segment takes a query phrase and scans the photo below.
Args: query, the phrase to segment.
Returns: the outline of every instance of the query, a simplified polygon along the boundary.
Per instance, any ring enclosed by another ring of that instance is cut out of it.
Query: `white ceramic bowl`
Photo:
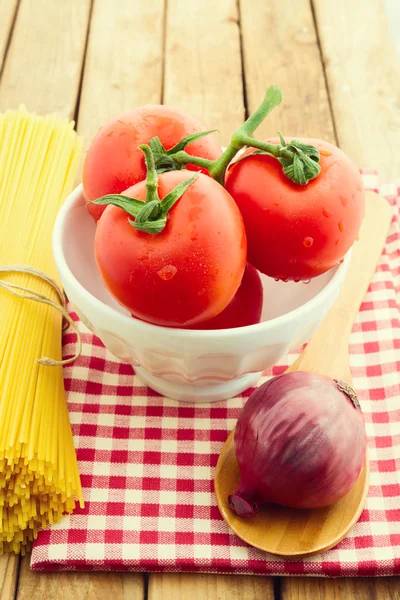
[[[309,284],[276,282],[263,276],[264,304],[261,324],[234,329],[214,331],[197,331],[160,327],[133,318],[113,298],[105,288],[96,267],[93,248],[95,224],[85,208],[81,185],[67,199],[58,214],[53,233],[53,248],[56,264],[67,296],[84,324],[102,340],[105,346],[118,358],[133,365],[137,374],[148,386],[166,396],[177,400],[195,402],[214,402],[235,396],[256,383],[263,371],[278,362],[285,354],[308,340],[321,322],[341,288],[349,260],[349,253],[341,266],[312,280]]]

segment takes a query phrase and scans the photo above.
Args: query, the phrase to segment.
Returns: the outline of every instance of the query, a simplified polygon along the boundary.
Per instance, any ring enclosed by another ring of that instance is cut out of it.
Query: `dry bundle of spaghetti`
[[[0,554],[4,551],[24,552],[41,528],[59,520],[63,514],[74,510],[76,498],[82,503],[82,493],[68,414],[61,366],[45,366],[37,362],[42,356],[61,360],[62,315],[49,305],[17,297],[0,286]],[[18,264],[36,268],[57,279],[51,248],[51,233],[58,209],[73,185],[81,150],[81,142],[73,128],[73,124],[55,117],[32,116],[22,108],[17,112],[8,112],[0,115],[0,267]],[[0,272],[0,281],[24,287],[58,302],[57,294],[47,282],[28,273]]]

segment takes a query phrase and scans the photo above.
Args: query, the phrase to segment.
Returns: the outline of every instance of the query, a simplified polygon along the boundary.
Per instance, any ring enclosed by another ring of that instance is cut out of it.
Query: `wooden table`
[[[398,60],[385,9],[390,3],[393,11],[399,10],[395,0],[288,0],[0,0],[0,110],[17,107],[23,101],[29,110],[41,113],[56,112],[76,119],[78,132],[85,136],[86,145],[97,128],[111,116],[137,105],[163,102],[183,108],[197,117],[207,126],[219,128],[222,143],[226,143],[230,134],[259,103],[267,86],[273,83],[282,86],[285,96],[284,104],[267,121],[258,135],[274,134],[278,127],[284,134],[320,137],[337,143],[361,166],[379,169],[383,181],[400,177],[400,74]],[[360,579],[281,578],[176,574],[33,574],[29,568],[29,557],[3,556],[0,560],[0,600],[95,599],[203,600],[342,599],[400,599],[400,578]]]

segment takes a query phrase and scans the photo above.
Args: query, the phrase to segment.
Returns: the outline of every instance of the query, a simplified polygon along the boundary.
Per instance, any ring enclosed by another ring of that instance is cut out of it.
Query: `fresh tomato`
[[[213,318],[191,327],[192,329],[211,330],[236,328],[255,324],[260,322],[262,312],[263,300],[263,289],[261,279],[257,270],[252,265],[247,264],[240,287],[231,301],[225,309]]]
[[[92,201],[107,194],[119,194],[136,183],[145,179],[146,171],[143,154],[137,147],[148,142],[157,135],[167,151],[188,135],[205,130],[205,128],[192,117],[180,110],[162,105],[148,105],[133,110],[113,119],[100,129],[93,139],[86,155],[83,170],[83,189],[86,200]],[[209,135],[188,145],[185,150],[190,154],[213,160],[221,156],[221,149],[213,135]],[[106,207],[89,203],[88,210],[97,222]],[[190,170],[202,170],[196,167],[189,166]]]
[[[314,139],[303,139],[304,143],[315,145],[320,152],[321,174],[306,185],[296,185],[284,175],[281,164],[272,155],[254,154],[254,150],[247,151],[248,156],[229,167],[226,179],[226,188],[238,205],[245,223],[248,245],[248,261],[266,275],[283,280],[307,280],[321,274],[337,264],[350,248],[358,235],[364,214],[364,194],[360,173],[349,158],[337,147],[327,142]],[[276,138],[269,143],[279,143]]]
[[[113,205],[108,206],[98,222],[95,239],[95,254],[98,267],[106,286],[117,301],[136,317],[159,325],[177,327],[187,327],[212,318],[224,310],[234,296],[239,287],[245,270],[247,245],[243,222],[237,206],[226,190],[210,177],[200,173],[168,213],[166,226],[162,232],[155,235],[134,229],[129,220],[129,215],[122,209]],[[179,184],[189,179],[192,174],[184,170],[164,173],[158,177],[158,191],[161,200]],[[146,196],[146,185],[143,180],[125,191],[123,195],[143,201]]]

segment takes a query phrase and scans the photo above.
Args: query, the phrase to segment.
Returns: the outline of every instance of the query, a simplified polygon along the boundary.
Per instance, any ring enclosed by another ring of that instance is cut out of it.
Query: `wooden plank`
[[[282,578],[281,597],[282,600],[302,600],[306,599],[319,600],[400,600],[400,577],[368,578],[346,578],[330,579],[306,577],[304,578]]]
[[[256,136],[261,139],[275,134],[278,128],[284,135],[322,138],[334,142],[335,138],[318,42],[309,0],[297,0],[294,7],[293,0],[274,0],[267,2],[263,0],[240,0],[243,49],[247,98],[249,111],[254,111],[261,101],[269,84],[275,84],[282,88],[284,95],[283,104],[274,111],[257,131]]]
[[[87,136],[87,142],[98,127],[111,116],[139,104],[161,101],[162,78],[162,53],[161,36],[164,0],[144,3],[139,0],[114,3],[104,0],[96,0],[92,15],[78,121],[78,131]],[[65,600],[142,600],[144,596],[144,579],[141,574],[91,573],[35,573],[29,569],[29,559],[25,558],[22,563],[18,589],[18,600],[41,600],[45,598]],[[43,110],[47,113],[52,102],[51,96],[45,106],[43,98]],[[70,16],[66,23],[77,22]],[[74,1],[75,10],[81,0]],[[61,3],[64,11],[68,3]],[[83,61],[83,51],[78,58]],[[72,79],[68,85],[75,86]],[[66,27],[66,32],[71,31],[71,27]]]
[[[41,600],[45,599],[60,600],[144,600],[144,578],[142,574],[112,573],[87,573],[83,572],[35,573],[30,570],[29,563],[29,557],[25,557],[22,561],[17,598],[19,600]]]
[[[86,64],[81,96],[82,102],[79,114],[79,131],[89,138],[98,126],[110,116],[133,106],[147,102],[160,102],[162,85],[161,76],[161,35],[164,1],[144,3],[139,1],[112,3],[107,0],[97,0],[93,10]],[[93,573],[35,573],[29,569],[29,558],[23,558],[18,589],[18,600],[41,600],[45,598],[65,600],[128,600],[142,600],[144,596],[144,579],[141,574]],[[68,95],[69,100],[62,112],[73,112],[79,87],[79,78],[70,76],[65,78],[64,88],[69,85]],[[77,23],[78,17],[76,13],[82,0],[73,0],[74,15],[65,16],[65,24]],[[50,93],[48,99],[44,95],[40,106],[43,112],[49,112],[55,99]],[[63,35],[65,39],[61,44],[68,45],[71,53],[70,26],[66,26]],[[75,63],[83,60],[83,45],[82,51],[70,59]],[[60,56],[53,68],[59,70],[65,57]],[[47,12],[47,20],[55,13],[50,3]],[[69,3],[56,3],[64,13]],[[25,87],[33,93],[35,88],[31,80]],[[15,57],[15,64],[21,64],[23,57]],[[49,50],[57,44],[55,40],[49,44]],[[43,62],[47,62],[47,56],[39,58]],[[27,65],[23,64],[22,69],[27,70]],[[75,72],[80,73],[81,65]],[[72,72],[72,62],[68,71]],[[38,53],[37,47],[33,52]]]
[[[0,74],[1,72],[2,66],[12,26],[15,16],[15,11],[17,10],[18,0],[7,0],[0,2]]]
[[[187,0],[168,0],[164,103],[181,108],[199,119],[208,128],[219,129],[221,144],[227,144],[234,129],[240,125],[244,118],[245,113],[244,108],[237,4],[235,0],[210,0],[190,3],[190,10]]]
[[[264,577],[233,575],[191,574],[184,574],[160,573],[151,575],[149,581],[148,600],[188,600],[230,600],[235,599],[246,600],[273,600],[274,596],[272,579]]]
[[[208,128],[219,129],[221,143],[225,144],[229,141],[232,131],[240,125],[245,116],[242,79],[237,3],[233,0],[191,2],[189,11],[187,0],[168,0],[168,10],[167,14],[164,95],[164,103],[179,107],[196,117]],[[232,598],[269,600],[273,598],[273,584],[270,578],[193,574],[163,574],[149,574],[149,600],[177,600],[190,598],[194,600],[227,600]]]
[[[117,114],[143,104],[156,104],[161,102],[163,50],[162,46],[164,7],[164,0],[153,0],[147,3],[140,0],[121,0],[115,3],[108,0],[96,0],[92,14],[78,120],[78,132],[84,135],[86,148],[99,127]]]
[[[19,567],[19,557],[12,554],[6,554],[0,557],[0,600],[14,600],[17,583],[17,579]]]
[[[393,36],[397,55],[400,59],[400,3],[396,0],[384,0],[385,9],[387,14],[388,22],[391,32]]]
[[[22,102],[26,104],[29,110],[45,113],[54,112],[64,115],[73,116],[80,83],[81,66],[85,45],[89,14],[90,0],[72,0],[67,3],[55,3],[50,0],[21,0],[10,45],[5,62],[0,85],[0,111],[9,108],[15,108]],[[5,555],[0,560],[0,600],[10,600],[14,598],[17,581],[19,557]],[[8,1],[0,3],[0,30],[1,58],[7,43],[7,32],[12,24],[17,2]],[[33,579],[32,587],[36,587]]]
[[[400,66],[393,39],[388,24],[383,0],[354,0],[350,2],[346,0],[319,0],[313,2],[321,44],[339,144],[360,167],[378,168],[383,180],[398,177],[400,170],[400,156],[398,150],[400,146]]]
[[[90,0],[70,0],[66,2],[55,2],[51,0],[21,0],[10,47],[8,52],[0,85],[0,110],[17,107],[21,103],[26,104],[28,110],[44,113],[54,112],[71,118],[74,114],[80,84],[82,61],[85,47],[90,7]]]

